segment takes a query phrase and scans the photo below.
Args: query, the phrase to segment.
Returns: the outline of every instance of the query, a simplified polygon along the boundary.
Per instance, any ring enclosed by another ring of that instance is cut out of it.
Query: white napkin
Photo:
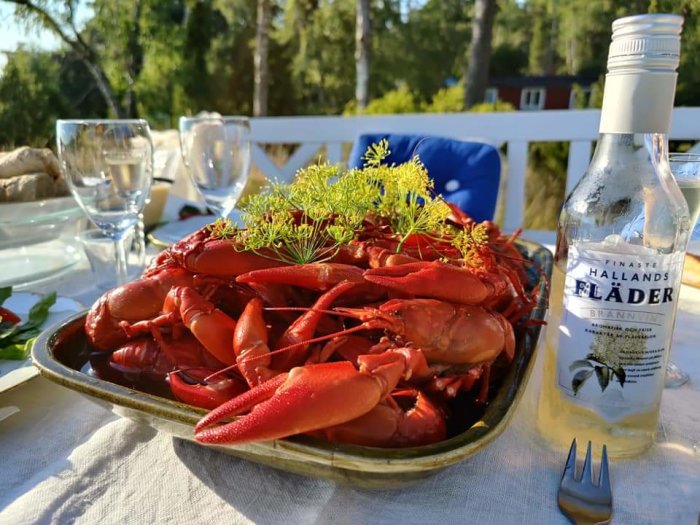
[[[0,423],[0,456],[3,465],[0,480],[0,523],[75,523],[79,524],[170,523],[202,523],[378,524],[481,523],[490,524],[569,523],[557,510],[556,493],[567,451],[551,452],[543,443],[532,424],[541,374],[534,372],[523,400],[507,430],[487,448],[470,459],[408,487],[390,491],[363,490],[323,480],[292,475],[173,438],[114,415],[77,394],[40,378],[0,397],[1,406],[18,406],[21,411]],[[696,524],[700,507],[700,356],[697,350],[697,317],[690,314],[700,302],[686,298],[690,292],[683,290],[683,309],[678,319],[673,359],[691,375],[691,383],[677,390],[664,390],[659,442],[648,454],[634,460],[613,460],[610,467],[614,498],[614,524]]]
[[[567,523],[557,510],[555,495],[565,455],[549,452],[540,442],[531,425],[532,409],[522,406],[507,431],[482,453],[412,486],[394,491],[361,490],[322,480],[291,475],[158,433],[128,420],[119,419],[77,395],[41,380],[22,412],[2,423],[0,445],[4,473],[0,481],[0,522],[5,523],[267,523],[399,524],[448,522],[469,523]],[[675,428],[688,428],[688,418],[696,417],[698,391],[680,389],[665,398],[663,424],[668,440],[642,459],[611,462],[616,523],[695,523],[700,499],[700,458],[691,448],[671,440]],[[681,402],[688,402],[688,410],[677,410]]]

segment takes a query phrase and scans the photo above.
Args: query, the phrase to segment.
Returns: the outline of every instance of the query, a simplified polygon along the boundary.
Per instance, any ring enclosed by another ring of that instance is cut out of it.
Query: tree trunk
[[[370,0],[356,0],[356,26],[355,37],[356,83],[355,96],[358,108],[365,108],[369,101],[369,78],[370,74],[369,69],[370,64],[371,42],[370,9]]]
[[[25,6],[27,10],[35,14],[44,26],[58,35],[60,39],[70,47],[84,63],[95,81],[97,86],[107,105],[116,118],[123,118],[124,112],[115,95],[111,85],[104,71],[99,63],[97,55],[81,37],[79,33],[75,30],[74,24],[72,27],[75,32],[75,39],[71,39],[63,30],[57,21],[45,9],[29,0],[4,0],[10,3]]]
[[[465,105],[467,109],[475,104],[483,101],[488,82],[488,76],[490,63],[493,26],[497,5],[497,0],[476,0],[474,17],[472,25],[472,33],[465,89]]]
[[[110,83],[101,67],[84,56],[79,54],[80,57],[83,61],[96,83],[98,89],[109,108],[116,118],[124,118],[124,113],[122,107],[117,101],[116,97]]]
[[[140,21],[143,8],[143,4],[142,0],[137,0],[133,8],[132,29],[127,44],[128,48],[127,75],[128,86],[126,106],[127,113],[130,118],[138,118],[138,112],[137,95],[135,91],[135,84],[140,75],[143,68],[143,48],[141,44],[141,40]]]
[[[257,7],[257,16],[256,39],[254,59],[254,89],[253,112],[254,116],[266,116],[268,112],[268,98],[269,76],[268,52],[269,48],[269,29],[271,21],[271,8],[269,0],[258,0]]]

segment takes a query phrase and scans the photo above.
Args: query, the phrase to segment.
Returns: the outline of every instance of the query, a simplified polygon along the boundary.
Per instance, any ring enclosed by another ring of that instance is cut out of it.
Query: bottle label
[[[673,106],[677,74],[673,72],[640,72],[630,73],[607,73],[604,92],[599,133],[620,133],[624,134],[641,133],[661,133],[668,134]]]
[[[629,415],[648,410],[657,403],[663,386],[666,355],[670,345],[679,286],[679,270],[682,266],[683,254],[655,255],[620,255],[571,246],[569,248],[562,317],[558,333],[557,381],[560,391],[576,403],[593,409],[609,422],[614,422]]]

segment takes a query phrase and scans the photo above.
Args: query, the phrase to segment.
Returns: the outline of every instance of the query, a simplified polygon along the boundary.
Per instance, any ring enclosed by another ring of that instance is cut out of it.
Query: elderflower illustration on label
[[[656,402],[656,393],[663,381],[663,358],[670,343],[670,326],[673,320],[673,308],[677,294],[674,255],[664,255],[648,258],[635,254],[613,254],[603,251],[572,246],[569,252],[564,294],[563,314],[559,330],[558,386],[561,392],[580,405],[594,407],[611,422],[630,414],[644,410]]]
[[[571,380],[571,388],[575,396],[585,382],[595,374],[596,379],[603,393],[612,382],[617,382],[620,388],[624,387],[626,379],[625,365],[637,365],[643,362],[647,350],[646,337],[642,329],[630,328],[626,330],[621,325],[610,325],[617,331],[596,333],[590,347],[591,353],[587,354],[585,359],[574,360],[568,368],[574,374]]]

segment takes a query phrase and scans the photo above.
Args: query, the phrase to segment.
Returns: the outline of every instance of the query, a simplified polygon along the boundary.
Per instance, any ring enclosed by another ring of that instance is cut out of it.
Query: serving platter
[[[319,477],[367,488],[393,488],[414,482],[450,465],[463,461],[482,450],[504,431],[524,392],[534,361],[540,330],[540,323],[530,323],[518,333],[516,356],[481,417],[465,431],[449,439],[431,445],[399,449],[387,449],[331,443],[304,436],[239,446],[205,446],[239,457],[298,474]],[[84,332],[85,311],[71,317],[53,329],[42,334],[32,350],[32,357],[41,374],[50,380],[81,393],[115,413],[179,438],[194,441],[193,428],[205,411],[160,396],[149,394],[98,378],[88,362],[90,351]],[[518,246],[525,256],[535,264],[528,266],[528,285],[538,291],[536,308],[531,313],[530,320],[543,321],[547,305],[546,282],[552,271],[552,257],[549,250],[533,242],[519,241]]]

